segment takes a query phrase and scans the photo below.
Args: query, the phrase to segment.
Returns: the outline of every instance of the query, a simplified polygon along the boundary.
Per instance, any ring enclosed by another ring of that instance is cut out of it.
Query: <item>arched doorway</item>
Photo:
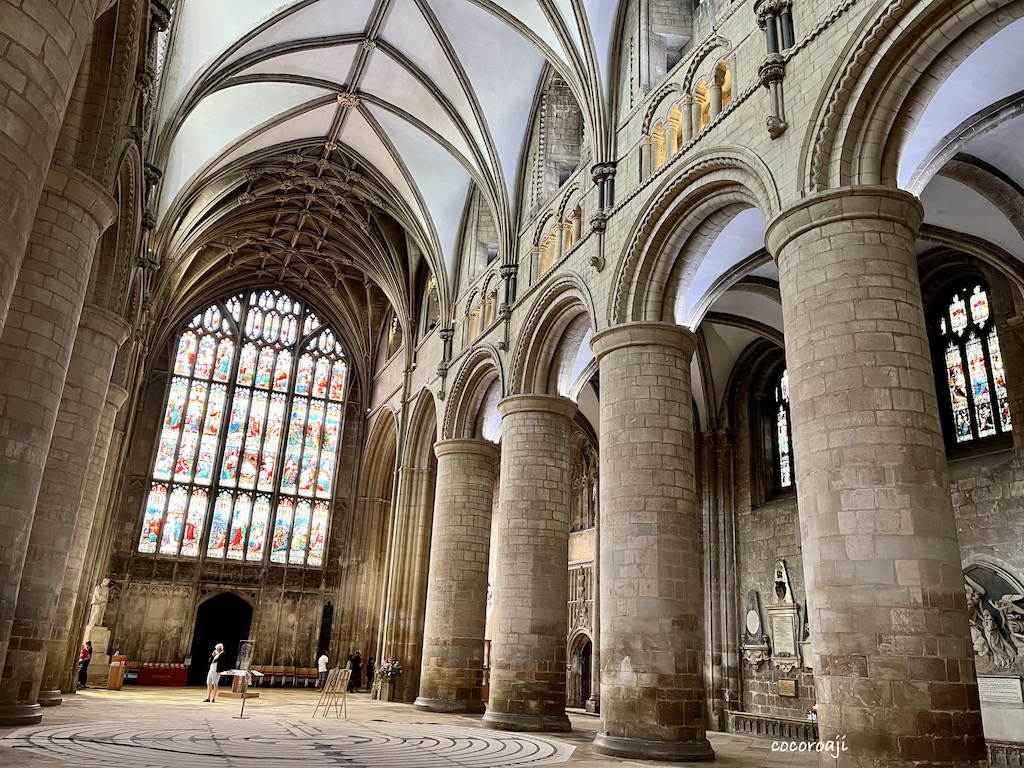
[[[588,640],[583,647],[580,654],[581,692],[581,702],[580,706],[585,707],[587,702],[591,696],[592,668],[592,643]]]
[[[190,685],[204,684],[207,670],[206,661],[217,643],[223,643],[228,670],[235,665],[240,640],[248,639],[253,611],[253,607],[239,595],[229,592],[222,592],[211,597],[200,604],[197,611],[191,653],[193,662],[189,670],[188,681]]]
[[[592,665],[593,645],[588,635],[582,633],[570,642],[568,653],[568,659],[566,679],[566,706],[572,708],[585,708],[592,691]]]

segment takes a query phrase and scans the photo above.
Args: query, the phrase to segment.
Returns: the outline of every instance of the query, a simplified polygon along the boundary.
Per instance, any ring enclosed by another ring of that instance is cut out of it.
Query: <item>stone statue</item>
[[[1024,609],[1017,602],[1024,600],[1024,595],[1018,594],[1003,595],[999,600],[993,602],[1002,619],[1003,626],[1010,635],[1019,656],[1024,653]]]
[[[965,576],[965,587],[968,606],[969,624],[974,652],[979,658],[988,655],[989,647],[982,628],[980,611],[981,603],[985,590],[975,581]]]
[[[94,587],[90,600],[90,612],[88,622],[88,626],[103,626],[103,621],[104,615],[109,599],[109,590],[110,578],[104,578],[100,584]]]
[[[1006,669],[1012,664],[1016,656],[1016,652],[1013,646],[1003,636],[992,614],[988,609],[983,609],[982,614],[982,626],[995,666],[1000,669]]]

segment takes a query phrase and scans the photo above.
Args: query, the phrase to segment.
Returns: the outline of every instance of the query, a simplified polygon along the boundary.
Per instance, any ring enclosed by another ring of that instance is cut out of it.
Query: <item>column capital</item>
[[[79,323],[80,327],[86,328],[101,336],[113,340],[119,348],[127,338],[131,330],[130,326],[121,316],[116,313],[94,304],[87,303],[83,307]]]
[[[696,349],[696,338],[691,331],[674,323],[660,322],[631,322],[610,327],[594,335],[591,341],[591,346],[599,363],[610,352],[632,346],[661,346],[679,349],[688,359]]]
[[[905,227],[912,232],[912,239],[916,237],[924,217],[923,206],[918,198],[902,190],[890,186],[858,185],[827,190],[810,196],[783,211],[768,224],[765,239],[769,251],[777,260],[780,253],[790,242],[810,232],[829,225],[847,221],[870,220],[889,223]]]
[[[455,438],[446,440],[437,441],[434,445],[434,452],[439,460],[442,456],[467,454],[491,459],[497,461],[500,454],[498,445],[487,440],[474,438]]]
[[[527,394],[518,394],[506,397],[498,403],[498,409],[503,417],[514,413],[525,412],[548,412],[571,419],[577,411],[577,404],[567,398],[555,395]]]
[[[94,222],[102,233],[115,219],[117,212],[117,204],[108,192],[94,180],[72,167],[55,163],[50,166],[44,185],[45,190],[70,202],[87,214]]]

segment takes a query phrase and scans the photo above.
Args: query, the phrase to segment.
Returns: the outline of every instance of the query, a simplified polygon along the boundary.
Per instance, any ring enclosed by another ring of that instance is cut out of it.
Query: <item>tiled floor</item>
[[[62,706],[45,710],[42,724],[27,728],[0,728],[0,765],[11,768],[62,768],[69,765],[120,768],[254,768],[344,766],[351,768],[487,768],[563,764],[572,768],[685,765],[616,759],[592,753],[591,744],[601,722],[595,717],[571,713],[572,734],[509,734],[481,728],[478,716],[441,715],[417,711],[409,705],[372,701],[366,693],[349,696],[347,719],[312,717],[320,695],[315,690],[263,689],[259,698],[246,701],[245,719],[239,719],[240,702],[222,697],[214,704],[202,703],[205,689],[127,687],[122,691],[88,690],[66,698]],[[810,768],[818,763],[813,755],[772,752],[772,742],[738,735],[708,734],[717,755],[716,767]]]

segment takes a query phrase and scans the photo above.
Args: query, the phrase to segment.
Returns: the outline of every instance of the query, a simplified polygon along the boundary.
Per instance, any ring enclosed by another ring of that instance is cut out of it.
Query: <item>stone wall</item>
[[[788,496],[739,515],[737,546],[740,558],[740,594],[735,597],[742,609],[740,615],[746,612],[746,596],[749,590],[756,590],[760,596],[763,627],[767,627],[767,607],[775,600],[772,585],[774,563],[780,558],[786,562],[795,600],[800,603],[801,611],[806,600],[800,545],[799,523],[796,498]],[[756,714],[805,719],[815,700],[812,672],[806,669],[784,674],[769,662],[763,664],[756,670],[746,663],[741,664],[743,710]],[[778,696],[777,683],[779,679],[797,680],[797,698]]]

